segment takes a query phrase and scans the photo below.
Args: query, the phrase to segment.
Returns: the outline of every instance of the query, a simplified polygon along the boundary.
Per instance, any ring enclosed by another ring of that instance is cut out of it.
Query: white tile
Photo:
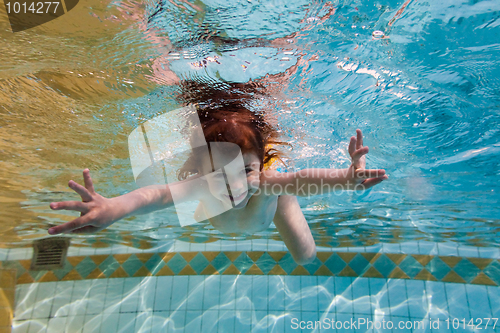
[[[438,245],[438,254],[441,256],[458,256],[458,246],[456,243],[450,242],[444,242],[436,244]]]
[[[0,261],[3,261],[7,260],[9,249],[6,249],[0,248]]]
[[[119,316],[121,315],[118,313],[104,313],[102,317],[102,321],[100,327],[100,332],[103,333],[113,332],[117,332],[118,328]]]
[[[236,245],[237,241],[222,241],[221,244],[221,251],[237,251],[237,247]]]
[[[250,290],[248,290],[248,294],[251,298],[251,302],[253,305],[252,310],[263,310],[267,311],[268,307],[268,277],[263,275],[255,275],[253,277],[252,286]],[[237,303],[237,308],[239,308],[238,305]]]
[[[234,328],[236,313],[236,311],[232,310],[220,310],[219,313],[218,321],[217,326],[217,331],[215,331],[219,333],[226,332],[234,332]]]
[[[203,310],[203,306],[204,284],[205,276],[197,276],[191,275],[193,276],[189,276],[188,286],[187,303],[187,310]]]
[[[283,333],[285,329],[285,327],[286,315],[284,311],[270,311],[268,315],[268,325],[269,327],[268,332],[275,333]]]
[[[117,331],[119,333],[135,333],[135,320],[136,314],[124,313],[120,313],[119,315]]]
[[[365,252],[365,248],[364,246],[361,246],[357,247],[348,247],[348,252],[355,253],[359,253],[359,252],[363,253]]]
[[[472,257],[476,258],[479,257],[479,252],[477,247],[471,246],[459,245],[458,248],[458,255],[462,257]]]
[[[158,276],[156,283],[156,291],[155,296],[154,311],[165,311],[170,310],[170,300],[172,295],[173,277],[171,276]]]
[[[372,278],[374,279],[369,279],[370,291],[370,296],[372,307],[372,312],[375,318],[382,318],[390,316],[389,295],[387,289],[387,279]]]
[[[352,283],[353,303],[353,307],[354,313],[359,314],[364,314],[368,315],[372,313],[371,304],[370,291],[369,282],[367,278],[354,278]]]
[[[470,313],[470,317],[474,319],[479,318],[485,317],[490,318],[492,317],[491,312],[490,303],[486,286],[482,285],[478,285],[466,284],[465,287],[467,294],[468,305]]]
[[[499,322],[500,320],[500,287],[487,286],[487,290],[488,294],[493,318],[499,318]]]
[[[60,281],[56,283],[54,297],[50,313],[51,317],[68,316],[70,311],[71,303],[72,292],[73,292],[74,281]]]
[[[419,241],[418,243],[419,247],[419,254],[426,255],[438,255],[438,246],[436,242],[423,241]]]
[[[201,332],[206,333],[208,333],[217,332],[217,328],[219,312],[218,310],[210,310],[202,312],[202,316],[201,327]]]
[[[140,298],[138,304],[138,311],[153,311],[155,302],[155,298],[157,285],[156,285],[158,277],[148,276],[150,277],[145,277],[141,280],[140,291]]]
[[[251,240],[242,240],[244,241],[240,241],[236,242],[236,247],[237,251],[251,251],[252,245],[252,244]]]
[[[26,333],[29,331],[30,321],[28,320],[24,320],[16,321],[15,318],[12,322],[11,331],[13,333]]]
[[[190,250],[196,252],[201,252],[206,251],[206,244],[204,243],[191,243],[191,245]]]
[[[327,276],[318,276],[318,282],[317,287],[318,295],[318,312],[325,314],[331,313],[335,313],[335,309],[334,307],[333,300],[335,296],[334,283],[334,278]]]
[[[377,253],[381,251],[382,249],[382,245],[381,243],[377,243],[369,246],[365,246],[365,252],[373,253]]]
[[[390,306],[391,316],[409,317],[407,299],[406,287],[405,280],[401,279],[389,279],[387,283],[387,287],[389,296],[389,302]]]
[[[86,247],[75,247],[73,251],[75,251],[77,256],[86,256],[95,255],[96,253],[96,252],[94,248]],[[70,249],[72,248],[70,245]]]
[[[336,313],[348,313],[353,314],[353,306],[352,283],[352,278],[348,277],[334,277],[335,296],[333,300],[333,304],[336,310]]]
[[[285,309],[289,311],[294,311],[301,312],[301,301],[300,280],[300,276],[290,276],[288,275],[284,277],[285,302]]]
[[[206,251],[221,251],[221,242],[219,239],[218,241],[207,243],[206,244]]]
[[[252,239],[252,251],[267,251],[267,239]]]
[[[333,248],[332,247],[320,246],[316,246],[316,251],[319,252],[333,252]]]
[[[49,318],[51,311],[52,304],[55,296],[57,282],[50,282],[38,284],[36,299],[36,303],[33,309],[32,313],[31,318]]]
[[[457,318],[461,320],[462,318],[469,319],[470,317],[467,298],[466,295],[465,285],[457,283],[445,283],[446,292],[448,303],[450,319]]]
[[[285,308],[285,299],[284,280],[284,276],[272,275],[268,275],[268,292],[269,296],[268,301],[268,305],[269,311],[283,311]]]
[[[187,311],[183,310],[180,311],[175,311],[171,312],[170,317],[166,326],[167,330],[166,331],[170,333],[171,332],[176,333],[174,332],[183,333],[184,329],[187,318],[186,319]]]
[[[38,290],[39,283],[34,283],[30,284],[21,284],[16,286],[16,295],[14,317],[15,320],[19,320],[28,319],[32,318],[33,309],[36,303],[36,298]]]
[[[269,239],[268,242],[267,247],[268,251],[287,251],[286,245],[281,241],[278,241]]]
[[[151,318],[153,314],[152,310],[151,312],[147,311],[149,312],[143,312],[137,313],[136,317],[135,318],[135,332],[138,333],[147,333],[151,332]]]
[[[95,255],[111,254],[112,252],[112,247],[106,247],[102,248],[95,248]]]
[[[33,253],[33,248],[12,248],[8,250],[7,260],[23,260],[32,259]]]
[[[398,243],[382,243],[382,247],[381,252],[386,253],[402,253],[401,250],[400,244]]]
[[[141,287],[140,283],[142,278],[138,277],[133,277],[129,278],[125,278],[123,288],[119,311],[122,312],[137,312],[138,308],[138,305],[140,297],[140,291]]]
[[[221,275],[219,279],[220,279],[219,305],[219,308],[225,310],[232,310],[236,309],[236,279],[239,277],[236,275]]]
[[[107,314],[114,313],[119,313],[122,300],[123,296],[123,291],[124,283],[126,279],[120,278],[109,278],[107,286],[103,313]]]
[[[251,332],[252,322],[253,311],[237,310],[235,311],[234,328],[234,332],[243,333],[249,333]]]
[[[119,244],[114,244],[110,249],[110,253],[113,254],[122,254],[131,253],[135,253],[140,252],[136,250],[135,248],[133,252],[131,252],[132,248],[128,246],[126,246]]]
[[[318,280],[317,276],[301,276],[301,311],[316,312],[318,311]]]
[[[174,252],[174,240],[170,240],[168,241],[160,242],[153,247],[148,249],[143,249],[143,253],[151,253],[170,252]]]
[[[80,281],[74,281],[74,287],[71,298],[70,303],[70,309],[69,314],[70,316],[81,315],[85,315],[88,303],[90,297],[90,293],[92,286],[92,280],[84,280]]]
[[[188,292],[188,276],[174,276],[173,280],[172,291],[170,306],[171,311],[186,310],[186,306],[187,304],[186,300],[186,296]]]
[[[153,312],[153,315],[149,318],[151,322],[151,332],[180,332],[179,328],[182,327],[180,323],[185,318],[180,319],[177,317],[185,312],[183,311],[177,311],[171,312],[165,311],[165,312],[162,311],[158,312]],[[178,321],[177,322],[169,317],[171,316]]]
[[[448,302],[445,290],[444,283],[440,282],[429,281],[425,281],[426,293],[428,296],[429,316],[432,321],[437,319],[444,320],[449,317]]]
[[[190,243],[177,240],[175,240],[174,245],[174,252],[190,252]]]
[[[425,282],[417,280],[406,280],[408,302],[409,312],[411,318],[416,320],[420,320],[424,318],[428,314],[429,310],[428,300],[428,295],[426,291]]]
[[[34,319],[29,321],[29,326],[28,333],[42,333],[47,332],[51,333],[51,332],[47,330],[49,319]]]
[[[231,283],[232,279],[227,279],[227,282],[225,282],[225,276],[221,276],[221,302],[224,302],[223,300],[224,290],[222,289],[225,285],[230,290],[226,293],[228,301],[225,302],[228,306],[223,306],[221,303],[221,309],[224,308],[230,309],[233,308],[239,310],[245,310],[249,311],[252,310],[252,294],[253,276],[248,275],[241,275],[236,277],[234,284],[234,297],[231,301],[231,293],[232,295],[231,287],[232,287]],[[234,307],[231,307],[231,304],[234,304]]]
[[[66,325],[67,317],[54,317],[56,318],[51,318],[48,323],[47,330],[49,332],[64,332],[66,327]]]
[[[87,314],[84,319],[85,325],[84,325],[82,333],[93,333],[100,332],[100,330],[102,319],[103,314]]]
[[[79,333],[83,331],[85,315],[69,315],[71,316],[67,317],[66,326],[64,332]]]
[[[216,275],[211,275],[206,278],[204,282],[205,284],[203,298],[203,310],[218,310],[220,302],[219,303],[220,293],[220,276]]]
[[[104,308],[106,291],[108,282],[107,279],[97,279],[91,280],[92,284],[90,288],[89,298],[87,302],[86,315],[93,315],[100,314]]]
[[[401,253],[408,254],[419,254],[419,245],[418,241],[410,241],[406,242],[400,243]]]
[[[268,318],[269,320],[268,312],[266,311],[256,311],[252,314],[254,314],[252,318],[252,333],[266,333],[269,331]]]
[[[496,259],[500,258],[500,248],[494,247],[479,247],[478,249],[479,253],[479,257],[484,258]]]
[[[201,332],[202,312],[201,310],[187,310],[185,314],[185,322],[183,326],[185,327],[184,332]]]

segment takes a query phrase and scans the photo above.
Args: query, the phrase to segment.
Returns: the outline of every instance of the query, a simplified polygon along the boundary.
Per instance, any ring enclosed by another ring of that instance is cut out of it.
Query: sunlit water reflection
[[[348,164],[347,143],[356,128],[362,128],[369,150],[368,167],[385,168],[391,179],[362,195],[347,193],[300,200],[318,245],[345,246],[420,239],[435,241],[447,240],[481,246],[497,244],[499,188],[499,86],[498,41],[491,37],[499,35],[498,13],[500,5],[497,1],[394,2],[244,2],[227,4],[220,2],[110,2],[86,1],[64,16],[32,30],[12,34],[5,16],[0,17],[0,116],[0,240],[3,247],[19,246],[46,235],[48,226],[75,218],[76,214],[50,211],[49,202],[79,198],[66,187],[69,179],[81,181],[81,170],[90,168],[98,192],[105,196],[116,196],[135,189],[127,148],[127,136],[139,123],[179,106],[172,96],[179,92],[177,85],[180,79],[223,79],[239,82],[258,81],[267,86],[271,96],[264,103],[280,125],[285,139],[292,144],[288,167],[344,167]],[[166,211],[122,220],[96,236],[76,236],[72,243],[88,246],[97,241],[140,247],[157,240],[174,239],[203,242],[226,237],[204,223],[184,229],[173,225],[175,211]],[[253,237],[280,239],[275,228]]]

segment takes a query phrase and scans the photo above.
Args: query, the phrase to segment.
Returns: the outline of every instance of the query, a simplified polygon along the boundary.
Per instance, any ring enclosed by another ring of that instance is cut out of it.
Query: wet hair
[[[278,131],[266,119],[265,114],[262,110],[258,112],[251,110],[250,103],[257,98],[263,98],[262,88],[252,82],[247,84],[223,82],[219,81],[207,83],[202,81],[182,81],[181,86],[181,93],[177,98],[187,104],[196,104],[198,114],[206,142],[227,142],[237,144],[243,153],[255,153],[260,161],[260,170],[262,170],[265,164],[274,159],[281,160],[282,154],[271,146],[287,144],[278,140]],[[181,180],[199,172],[198,167],[203,154],[193,151],[184,165],[178,172],[178,178]]]

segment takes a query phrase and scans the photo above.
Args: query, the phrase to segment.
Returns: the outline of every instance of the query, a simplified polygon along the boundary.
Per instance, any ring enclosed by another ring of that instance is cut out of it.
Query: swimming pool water
[[[167,328],[193,332],[208,327],[210,332],[243,330],[290,331],[293,314],[307,318],[368,316],[372,318],[473,318],[498,315],[499,256],[498,252],[499,174],[499,87],[500,3],[496,1],[315,1],[202,1],[91,2],[87,1],[53,22],[19,33],[11,33],[6,17],[0,16],[0,185],[0,259],[3,269],[16,269],[16,304],[14,308],[14,331],[78,331],[84,322],[87,330],[158,331]],[[121,266],[135,253],[187,253],[240,252],[255,256],[260,252],[285,251],[275,227],[254,236],[231,238],[202,223],[184,228],[173,225],[175,211],[166,211],[125,219],[97,235],[73,237],[66,271],[36,273],[28,271],[31,240],[46,237],[48,227],[76,216],[72,213],[52,212],[48,206],[49,202],[76,199],[66,186],[68,179],[80,180],[82,169],[89,167],[97,189],[103,196],[116,196],[135,189],[127,148],[127,135],[140,123],[179,106],[172,96],[179,92],[176,77],[198,80],[258,81],[267,87],[271,97],[255,102],[254,107],[265,107],[292,146],[287,162],[290,170],[308,167],[344,167],[348,164],[347,143],[356,128],[362,129],[369,148],[368,167],[386,169],[391,178],[364,194],[347,193],[299,199],[320,251],[354,253],[352,266],[347,255],[341,259],[354,273],[333,272],[318,258],[331,273],[305,268],[275,275],[229,271],[227,276],[200,273],[147,276],[146,260],[138,265],[146,270],[137,276]],[[76,275],[70,270],[82,262],[102,267],[101,273],[83,270]],[[371,264],[360,268],[362,253],[380,253]],[[164,298],[163,284],[179,294],[166,303],[156,302]],[[406,257],[386,257],[392,270],[383,274],[384,253]],[[373,266],[382,276],[363,276]],[[99,315],[93,304],[109,310]]]

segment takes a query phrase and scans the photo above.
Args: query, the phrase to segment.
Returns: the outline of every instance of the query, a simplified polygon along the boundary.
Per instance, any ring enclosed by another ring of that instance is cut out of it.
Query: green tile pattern
[[[63,268],[49,271],[30,271],[30,260],[0,261],[0,268],[16,269],[17,284],[39,282],[142,276],[179,275],[208,275],[219,274],[242,275],[309,275],[412,279],[499,286],[500,282],[500,259],[492,259],[444,256],[376,253],[328,252],[319,252],[316,258],[310,263],[302,266],[296,264],[289,252],[278,251],[274,252],[213,251],[211,252],[148,253],[80,256],[67,257]]]

